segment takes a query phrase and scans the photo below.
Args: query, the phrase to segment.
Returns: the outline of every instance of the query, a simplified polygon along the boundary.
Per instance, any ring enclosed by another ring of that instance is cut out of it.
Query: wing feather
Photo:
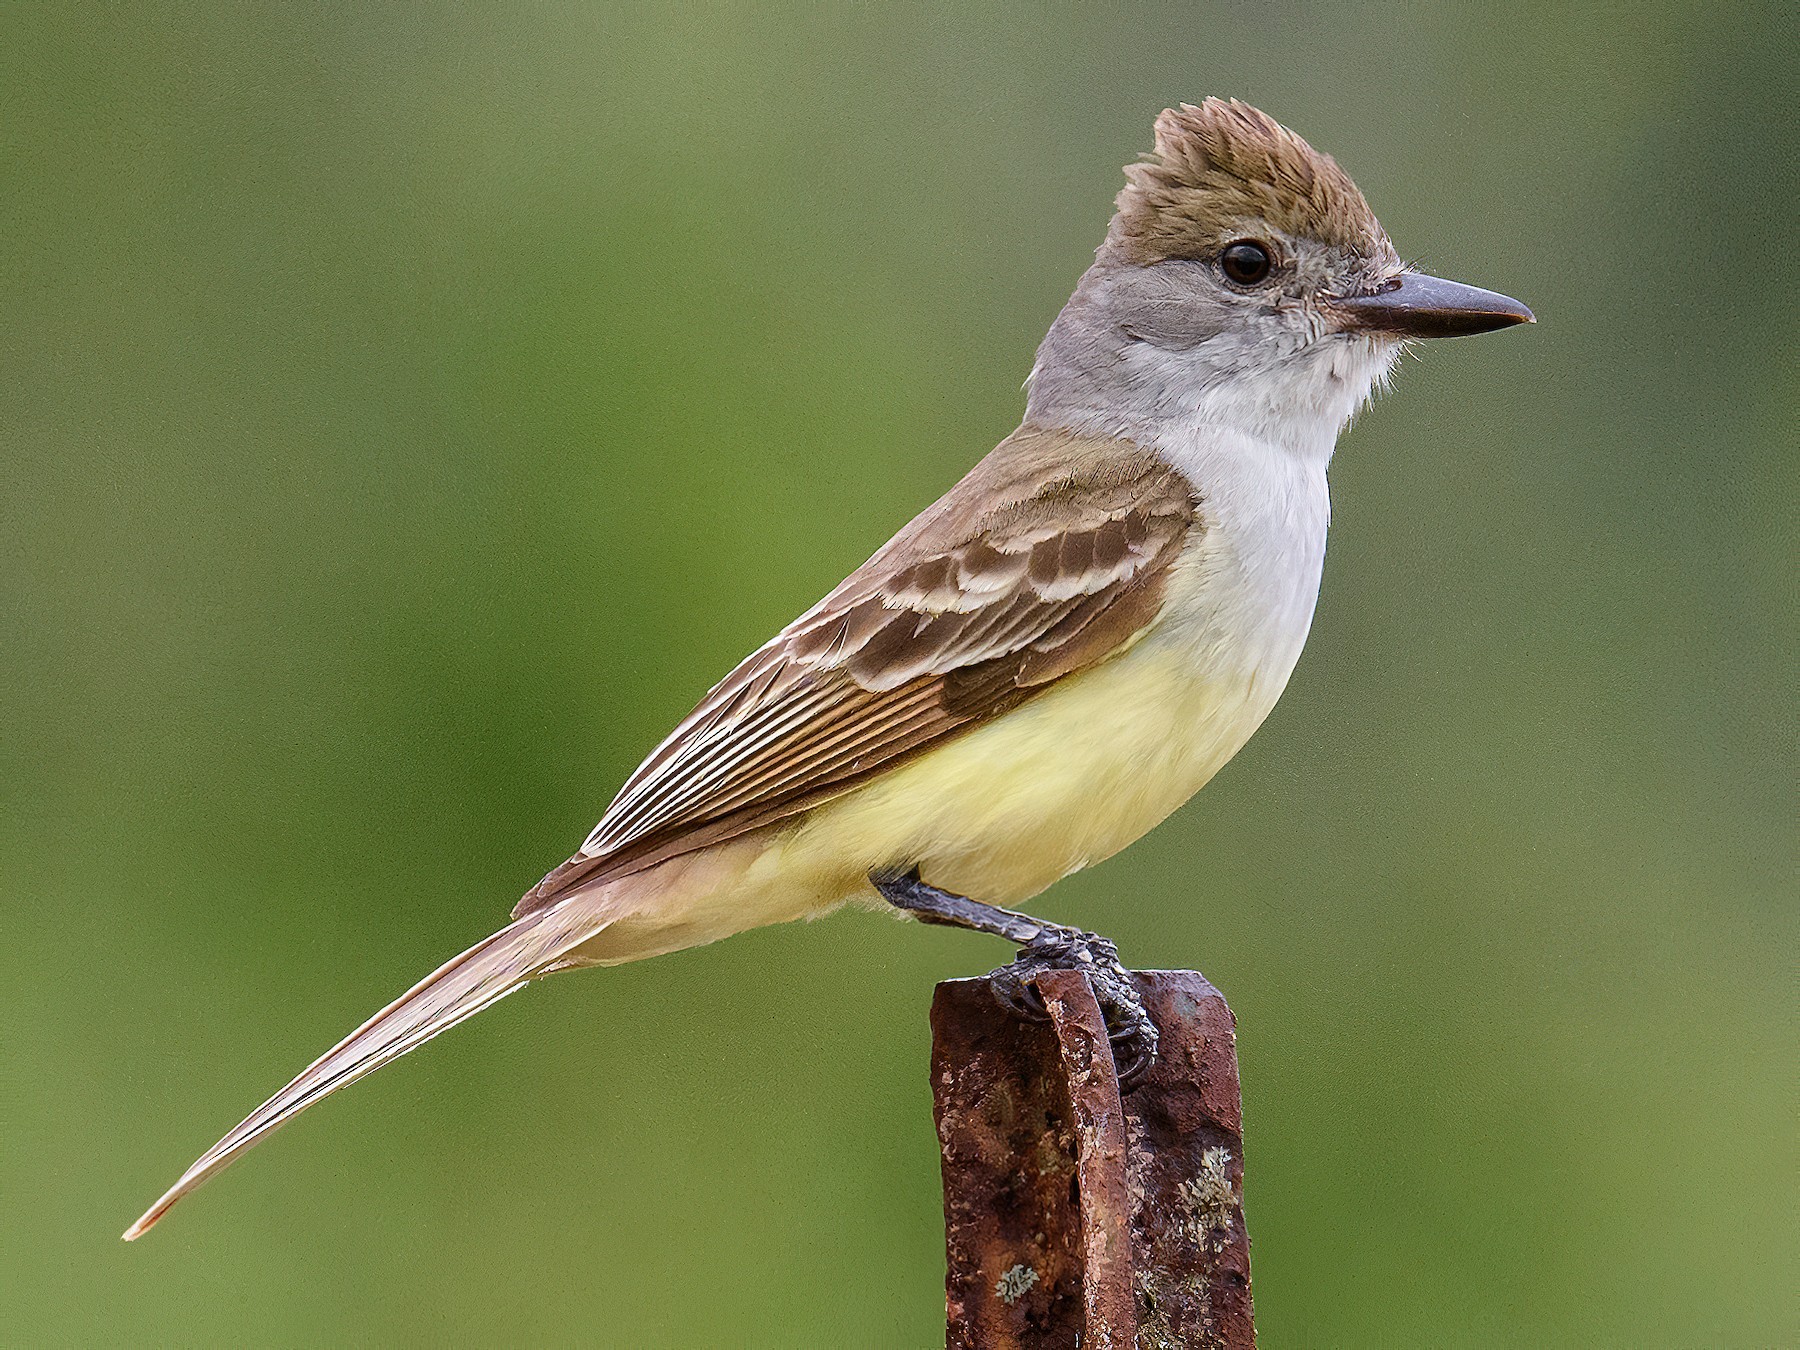
[[[1005,711],[1038,690],[1123,648],[1155,621],[1169,569],[1198,520],[1199,502],[1180,473],[1137,445],[1027,428],[1015,434],[842,584],[719,683],[629,779],[580,852],[544,878],[514,909],[519,917],[543,908],[578,889],[783,818],[856,787],[873,773]]]

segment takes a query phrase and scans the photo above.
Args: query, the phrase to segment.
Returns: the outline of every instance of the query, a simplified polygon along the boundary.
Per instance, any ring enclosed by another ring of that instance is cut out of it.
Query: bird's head
[[[1169,421],[1215,418],[1278,440],[1329,441],[1380,381],[1407,340],[1484,332],[1533,319],[1523,304],[1502,295],[1423,274],[1404,264],[1357,186],[1336,162],[1261,112],[1238,101],[1212,99],[1163,112],[1156,121],[1154,151],[1128,168],[1115,215],[1094,263],[1042,348],[1031,380],[1034,410],[1084,411],[1123,434]]]

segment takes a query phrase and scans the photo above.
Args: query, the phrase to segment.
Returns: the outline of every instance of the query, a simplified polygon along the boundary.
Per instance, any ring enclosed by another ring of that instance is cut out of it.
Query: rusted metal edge
[[[1076,1190],[1075,1196],[1082,1257],[1083,1346],[1104,1350],[1135,1346],[1137,1336],[1131,1242],[1132,1209],[1127,1164],[1127,1132],[1116,1069],[1104,1021],[1086,977],[1076,971],[1053,971],[1040,975],[1035,983],[1050,1015],[1059,1050],[1059,1066],[1071,1103]]]

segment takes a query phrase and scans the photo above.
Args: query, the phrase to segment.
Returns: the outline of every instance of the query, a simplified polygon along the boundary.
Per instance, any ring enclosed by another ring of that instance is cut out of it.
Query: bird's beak
[[[1519,301],[1498,293],[1408,270],[1400,274],[1386,289],[1370,294],[1330,297],[1326,302],[1327,311],[1335,317],[1339,331],[1386,334],[1406,338],[1453,337],[1481,333],[1536,320],[1530,310]]]

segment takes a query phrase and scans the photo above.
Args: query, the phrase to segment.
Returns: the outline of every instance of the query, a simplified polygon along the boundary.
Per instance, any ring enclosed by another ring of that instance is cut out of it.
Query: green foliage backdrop
[[[12,1344],[928,1345],[941,1335],[939,1196],[925,1072],[930,985],[1005,957],[988,941],[855,915],[544,985],[311,1115],[130,1248],[115,1235],[203,1145],[367,1012],[501,919],[513,898],[578,842],[623,776],[711,681],[837,579],[1013,426],[1032,350],[1099,239],[1120,174],[1166,103],[1226,92],[1261,104],[1343,159],[1410,257],[1531,302],[1540,327],[1427,350],[1340,448],[1327,585],[1307,656],[1269,726],[1201,798],[1129,855],[1052,891],[1043,908],[1114,935],[1136,964],[1204,968],[1240,1013],[1258,1313],[1268,1345],[1775,1345],[1796,1327],[1793,624],[1795,24],[1770,8],[1690,2],[1633,7],[1338,5],[1012,7],[23,5],[5,17],[0,660],[4,678],[0,1339]]]

